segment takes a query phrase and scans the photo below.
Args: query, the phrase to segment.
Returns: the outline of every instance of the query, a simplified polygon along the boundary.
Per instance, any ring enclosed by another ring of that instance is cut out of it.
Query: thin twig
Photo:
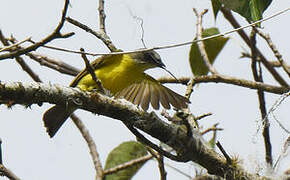
[[[108,36],[104,32],[100,31],[95,31],[89,27],[74,19],[70,17],[68,17],[67,16],[66,21],[76,26],[93,35],[99,39],[109,48],[111,52],[116,52],[117,50],[117,49],[112,42]],[[81,52],[79,51],[74,51],[66,49],[62,49],[66,52],[81,54]],[[109,54],[107,53],[100,54],[88,53],[84,53],[87,55],[97,56],[105,54]],[[56,50],[60,50],[63,48],[59,48]],[[50,46],[49,48],[55,48]]]
[[[290,78],[290,69],[286,63],[283,59],[281,54],[280,54],[278,50],[272,41],[269,35],[264,33],[260,30],[257,28],[255,29],[258,34],[263,38],[265,39],[265,40],[268,44],[275,56],[280,63],[285,72],[287,73]]]
[[[165,77],[161,77],[157,79],[159,82],[163,84],[164,83],[169,83],[180,84],[184,84],[184,85],[189,83],[191,79],[190,77],[184,77],[176,78],[179,80],[177,80],[174,78],[167,76],[163,76]]]
[[[273,167],[273,169],[276,169],[278,166],[280,162],[283,157],[287,156],[287,152],[289,148],[290,144],[290,136],[288,136],[288,137],[284,143],[284,144],[278,157],[278,158],[275,163]]]
[[[243,29],[239,29],[241,26],[240,25],[236,20],[230,11],[224,8],[221,8],[221,11],[226,19],[230,22],[233,27],[240,30],[236,32],[238,32],[238,33],[241,37],[246,43],[250,48],[251,46],[251,42],[248,36]],[[276,70],[272,67],[268,61],[264,56],[261,51],[257,48],[256,50],[257,54],[257,56],[259,56],[261,61],[263,64],[276,80],[280,85],[287,87],[289,87],[288,83],[284,80]],[[289,10],[290,10],[290,7],[283,11],[285,12]]]
[[[272,166],[272,147],[270,139],[270,134],[269,129],[270,123],[269,125],[269,120],[266,116],[267,114],[265,98],[264,92],[260,90],[257,90],[258,97],[260,110],[262,119],[263,119],[263,135],[265,147],[265,158],[267,163],[271,166]],[[262,70],[260,66],[259,67],[259,70],[257,70],[257,62],[256,57],[257,57],[256,40],[256,31],[254,26],[253,28],[250,36],[251,46],[252,62],[251,66],[254,78],[254,81],[263,83]],[[260,65],[260,62],[258,62],[259,66]]]
[[[212,65],[209,60],[207,53],[205,49],[205,46],[203,41],[199,41],[198,43],[197,41],[198,48],[204,62],[207,67],[212,74],[217,74],[217,72],[215,68]],[[199,14],[197,10],[194,7],[193,10],[197,18],[196,29],[196,36],[197,40],[203,39],[202,38],[202,34],[203,30],[202,25],[202,21],[203,15],[207,13],[209,11],[206,9]]]
[[[63,73],[69,75],[76,76],[80,71],[80,70],[62,61],[50,58],[44,55],[43,55],[36,53],[28,52],[30,53],[24,54],[29,57],[33,60],[37,61],[40,65],[43,65],[55,70],[60,71],[58,72]],[[40,78],[39,77],[28,65],[24,60],[22,57],[16,57],[15,59],[25,72],[26,72],[31,76],[33,80],[37,82],[41,82]],[[0,30],[0,41],[5,45],[9,45],[9,41],[14,44],[18,42],[17,41],[14,37],[9,39],[5,37],[4,36]],[[18,46],[20,47],[14,47],[18,49],[22,48],[23,47]]]
[[[11,180],[19,180],[21,179],[17,177],[13,172],[8,169],[2,164],[0,164],[0,175],[1,175],[5,176]]]
[[[145,162],[153,158],[154,157],[150,154],[143,156],[127,162],[123,164],[121,164],[115,167],[108,169],[104,170],[104,175],[106,175],[118,172],[119,171],[125,169],[129,167],[131,167],[137,164]]]
[[[105,91],[102,84],[98,78],[97,78],[93,68],[90,63],[85,54],[84,53],[81,55],[85,63],[86,67],[86,69],[90,74],[92,78],[96,83],[98,86],[98,91],[104,94],[105,92]],[[82,48],[79,50],[82,52],[84,52],[84,49]]]
[[[281,129],[288,134],[290,134],[290,131],[280,122],[274,114],[275,113],[271,113],[273,118],[278,124]]]
[[[232,164],[232,160],[228,154],[226,152],[218,140],[216,144],[217,146],[220,150],[226,159],[228,165],[231,165]]]
[[[290,91],[286,93],[285,93],[281,96],[280,97],[271,107],[265,118],[268,118],[271,113],[272,115],[273,116],[275,121],[277,122],[281,129],[285,131],[288,134],[290,134],[289,130],[276,118],[275,119],[274,112],[280,105],[284,100],[290,96]],[[264,122],[264,119],[262,119],[262,122]],[[258,130],[257,133],[259,130],[258,128]]]
[[[197,40],[170,45],[153,47],[153,48],[140,49],[129,51],[118,51],[118,48],[116,51],[112,51],[112,53],[90,53],[88,52],[84,54],[88,55],[95,56],[105,55],[109,55],[126,54],[138,52],[146,52],[154,50],[166,49],[179,47],[182,46],[190,45],[199,41],[202,41],[219,37],[236,32],[249,27],[253,27],[252,26],[268,20],[287,12],[288,10],[289,12],[290,8],[289,8],[282,10],[270,16],[260,20],[244,26],[240,26],[234,29],[221,33],[211,36],[207,37]],[[65,52],[80,54],[82,54],[82,52],[78,51],[61,48],[49,46],[42,46],[44,47],[53,49]]]
[[[166,180],[167,173],[164,166],[164,159],[162,155],[161,155],[157,152],[156,152],[150,148],[148,148],[149,153],[157,160],[158,164],[158,166],[160,174],[160,180]]]
[[[200,134],[203,135],[209,132],[214,131],[222,131],[223,129],[224,128],[211,127],[201,132]]]
[[[40,78],[39,77],[28,65],[24,60],[22,57],[17,56],[16,58],[15,56],[16,61],[22,68],[25,72],[29,74],[32,79],[37,82],[41,82]],[[11,52],[11,51],[15,50],[11,47],[18,48],[17,46],[19,45],[22,44],[18,42],[14,39],[9,41],[13,42],[11,43],[13,44],[11,45],[10,46],[10,44],[7,38],[5,38],[5,37],[1,31],[0,32],[0,40],[4,46],[10,47],[12,48],[6,49]],[[12,46],[13,45],[15,45],[16,46]],[[19,44],[17,45],[15,44]],[[26,40],[27,42],[27,39]]]
[[[181,174],[186,177],[190,180],[194,179],[192,178],[194,177],[192,177],[188,174],[187,174],[181,170],[167,163],[165,163],[165,167],[166,166]]]
[[[104,10],[104,0],[99,0],[99,5],[98,9],[99,15],[99,21],[100,31],[101,31],[106,34],[105,23],[106,16]]]
[[[61,19],[59,23],[53,32],[49,35],[40,41],[23,49],[22,49],[4,54],[2,55],[0,55],[0,60],[4,59],[13,58],[14,58],[35,50],[40,47],[53,40],[59,38],[63,38],[63,37],[60,32],[60,31],[64,24],[65,18],[67,11],[69,3],[69,0],[65,0],[64,9],[63,7],[62,15]],[[67,37],[66,35],[65,37]]]
[[[287,92],[290,91],[290,87],[281,87],[267,84],[243,79],[236,78],[231,76],[223,75],[211,75],[207,76],[198,76],[194,77],[194,82],[195,84],[204,83],[223,83],[235,85],[252,89],[258,89],[268,92],[276,94],[282,94]],[[158,79],[159,82],[164,83],[174,83],[178,82],[174,79],[169,77],[170,78],[162,78]],[[189,78],[184,77],[183,79],[182,77],[182,81],[187,82],[191,79]]]
[[[188,99],[190,99],[190,97],[193,91],[194,79],[195,78],[191,78],[187,86],[186,93],[185,92],[185,97]],[[181,79],[178,79],[177,84],[178,82],[178,81]],[[181,80],[180,82],[182,82]]]
[[[75,76],[80,72],[80,70],[62,61],[50,58],[44,55],[43,55],[36,53],[29,52],[29,53],[24,54],[29,57],[33,60],[38,62],[41,65],[43,65],[55,70],[60,71],[58,72],[66,74],[70,75]],[[9,45],[9,41],[12,43],[16,43],[17,41],[14,37],[12,38],[5,38],[0,29],[0,41],[5,45]],[[18,46],[17,48],[19,49],[23,47]],[[38,78],[32,78],[35,80]],[[29,74],[31,74],[30,72]],[[17,58],[16,59],[17,61]]]
[[[5,51],[10,51],[15,47],[19,46],[21,44],[30,40],[32,38],[30,37],[27,38],[14,44],[8,45],[9,46],[5,45],[1,50],[0,48],[0,52]]]
[[[20,57],[17,57],[15,58],[19,65],[22,67],[23,71],[27,72],[33,80],[37,82],[41,82],[41,80],[38,75],[34,72],[24,60],[24,59]]]
[[[271,107],[267,114],[265,118],[270,118],[268,117],[272,114],[273,116],[274,111],[279,107],[284,100],[290,96],[290,91],[289,91],[285,93],[280,96]],[[264,119],[261,119],[261,121],[258,121],[258,125],[257,130],[254,135],[254,136],[258,136],[257,135],[260,131],[262,126],[265,126],[263,125]],[[283,130],[288,134],[290,134],[289,130],[286,129],[288,128],[285,128],[283,124],[275,118],[274,119],[278,124],[282,130]]]
[[[136,129],[131,125],[127,124],[123,122],[130,131],[137,137],[139,141],[145,144],[150,147],[164,156],[169,158],[178,162],[183,162],[187,161],[186,157],[178,156],[172,154],[164,150],[160,147],[156,145],[149,140],[144,136]]]
[[[81,134],[87,143],[89,148],[92,159],[95,167],[96,173],[96,179],[98,180],[102,180],[102,179],[104,176],[104,171],[102,167],[101,160],[100,162],[99,154],[98,154],[96,145],[90,134],[88,130],[79,118],[74,114],[73,114],[70,116],[74,123],[77,127],[79,130]]]
[[[208,112],[210,113],[206,113],[196,117],[195,118],[196,121],[200,120],[204,118],[212,115],[212,113]]]
[[[51,58],[41,54],[35,53],[30,52],[30,53],[25,54],[33,60],[37,62],[41,65],[48,67],[57,71],[63,74],[71,75],[72,76],[77,76],[75,75],[79,74],[80,70],[60,60]]]
[[[160,179],[162,180],[166,180],[167,173],[164,167],[164,159],[162,155],[159,155],[159,158],[157,158],[159,170],[160,172]]]
[[[281,63],[278,61],[268,61],[269,64],[274,67],[282,67]],[[252,55],[246,52],[242,52],[240,58],[253,58],[250,56]],[[286,64],[283,60],[285,67],[286,65],[286,69],[290,69],[290,65]],[[256,61],[260,61],[260,58],[259,57],[255,58],[258,60]]]

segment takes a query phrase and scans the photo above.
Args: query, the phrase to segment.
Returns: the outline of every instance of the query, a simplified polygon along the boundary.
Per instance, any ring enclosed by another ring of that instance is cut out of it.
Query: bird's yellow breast
[[[110,91],[110,93],[114,95],[116,93],[127,87],[135,82],[143,80],[146,76],[144,72],[146,68],[137,63],[133,60],[129,54],[122,55],[115,55],[107,58],[103,64],[99,68],[95,69],[96,76],[101,82],[104,88]],[[77,86],[81,89],[85,91],[90,91],[98,87],[97,86],[90,74],[85,75],[79,82]]]

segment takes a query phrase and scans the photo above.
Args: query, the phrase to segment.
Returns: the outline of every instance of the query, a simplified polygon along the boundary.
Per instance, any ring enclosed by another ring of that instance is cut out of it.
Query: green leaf
[[[133,141],[129,141],[121,144],[112,150],[109,154],[106,160],[105,169],[109,169],[115,167],[119,165],[143,156],[147,154],[147,150],[145,146],[142,144],[138,142]],[[119,171],[115,173],[111,174],[105,176],[105,180],[127,180],[131,179],[144,164],[146,162],[142,162],[134,165],[130,167]]]
[[[216,20],[217,15],[221,7],[221,4],[219,0],[211,0],[213,10],[214,14],[214,19]]]
[[[223,4],[225,8],[232,10],[240,14],[240,15],[244,17],[248,20],[250,20],[251,16],[251,10],[250,12],[249,2],[252,0],[221,0],[221,1]]]
[[[226,8],[234,11],[238,13],[242,16],[246,18],[249,22],[254,22],[258,20],[262,19],[262,15],[263,13],[271,3],[273,1],[271,0],[220,0],[224,5]]]
[[[254,22],[259,20],[262,19],[262,15],[263,13],[267,8],[270,5],[271,1],[272,0],[251,0],[249,4],[251,13],[251,21],[253,21]]]
[[[206,75],[207,75],[209,71],[202,58],[200,52],[198,48],[197,43],[193,43],[190,50],[189,59],[191,67],[192,72],[195,76]],[[210,39],[204,41],[205,49],[207,53],[210,63],[213,64],[217,56],[220,52],[228,40],[230,38],[221,36],[216,38]],[[203,30],[202,37],[206,37],[214,35],[219,34],[219,30],[216,28],[211,28]]]

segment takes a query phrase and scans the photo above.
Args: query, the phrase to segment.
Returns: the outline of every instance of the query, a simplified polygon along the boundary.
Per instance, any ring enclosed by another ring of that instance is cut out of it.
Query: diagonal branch
[[[11,170],[7,169],[4,165],[0,164],[0,175],[1,175],[5,176],[11,180],[19,180],[21,179],[17,177]]]
[[[153,158],[154,157],[150,154],[143,156],[132,160],[125,163],[121,164],[109,169],[104,170],[104,174],[106,175],[115,173],[121,170],[125,169],[129,167],[131,167],[137,164],[145,162]]]
[[[261,52],[257,47],[257,56],[259,56],[261,61],[263,64],[272,75],[277,82],[281,85],[287,87],[289,87],[288,83],[282,78],[278,72],[274,69]],[[238,28],[241,27],[240,25],[233,16],[231,12],[230,11],[225,9],[226,8],[221,8],[221,10],[224,16],[231,24],[234,28]],[[237,31],[238,33],[241,37],[246,43],[250,48],[251,46],[251,42],[248,36],[243,29],[239,29],[241,30]]]
[[[272,41],[269,35],[264,33],[260,30],[257,27],[255,30],[261,37],[265,39],[265,40],[268,44],[268,45],[271,49],[274,54],[279,62],[280,62],[280,64],[284,70],[288,75],[290,78],[290,68],[283,59],[281,54],[280,54],[278,50]]]
[[[29,38],[27,38],[21,41],[11,45],[3,45],[6,46],[1,49],[0,48],[0,52],[5,51],[10,51],[14,48],[25,42],[29,41],[31,38],[30,36]],[[1,29],[0,31],[1,33]]]
[[[16,61],[22,68],[33,80],[37,82],[41,82],[40,78],[39,77],[28,65],[24,60],[22,57],[17,56],[16,58],[15,56]],[[5,38],[1,30],[0,31],[0,40],[4,46],[8,46],[12,48],[7,49],[10,51],[13,51],[12,47],[16,47],[17,46],[12,46],[16,44],[21,44],[19,43],[14,41],[12,42],[13,44],[11,45],[7,39],[8,38]]]
[[[80,70],[60,60],[51,58],[47,56],[41,54],[35,53],[29,52],[31,53],[24,54],[29,57],[33,60],[39,63],[40,65],[48,67],[57,71],[61,73],[73,76],[76,76],[80,71]]]
[[[65,74],[76,76],[80,71],[80,70],[60,60],[54,59],[51,58],[41,54],[30,52],[25,54],[25,55],[29,57],[33,60],[37,62],[41,65],[45,66]],[[1,30],[0,31],[0,40],[4,46],[10,46],[10,42],[14,44],[18,44],[16,39],[14,37],[9,39],[5,37]],[[16,49],[24,49],[18,45],[15,49],[9,49],[9,51],[12,51]],[[16,57],[16,61],[19,62],[24,60],[20,57]],[[24,67],[24,70],[32,77],[33,77],[33,73],[29,72],[29,70],[26,71]],[[37,78],[33,78],[35,81],[40,82]]]
[[[89,27],[84,24],[83,24],[80,22],[70,17],[67,17],[66,20],[67,21],[72,24],[76,26],[93,35],[102,41],[110,50],[110,51],[114,52],[118,50],[117,49],[114,45],[109,37],[104,33],[100,31],[95,31],[93,30]],[[80,50],[79,52],[74,52],[77,53],[81,54]],[[86,54],[88,54],[87,52]]]
[[[104,176],[104,171],[102,167],[101,160],[100,162],[99,154],[98,154],[96,145],[90,134],[88,130],[79,118],[74,114],[73,113],[70,117],[81,133],[81,134],[87,143],[89,147],[90,152],[95,168],[97,175],[96,179],[98,180],[102,180],[102,179]]]
[[[5,59],[11,58],[15,58],[16,57],[27,53],[33,51],[51,41],[58,38],[63,38],[63,37],[60,32],[60,31],[64,24],[65,18],[67,11],[69,3],[69,0],[65,0],[64,9],[63,7],[62,15],[61,19],[59,23],[53,32],[49,35],[40,41],[35,43],[34,44],[22,49],[4,54],[0,55],[0,60]],[[65,37],[67,37],[66,35]]]

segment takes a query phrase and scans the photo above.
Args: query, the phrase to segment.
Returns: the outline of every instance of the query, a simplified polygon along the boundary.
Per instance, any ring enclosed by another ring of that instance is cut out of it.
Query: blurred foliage
[[[189,59],[191,67],[192,72],[195,76],[206,75],[207,75],[209,71],[207,67],[204,62],[199,50],[197,43],[193,43],[190,50]],[[226,43],[229,39],[228,37],[224,37],[220,36],[215,38],[209,39],[204,41],[205,49],[207,53],[210,63],[213,64],[217,56],[220,52]],[[214,35],[219,34],[219,30],[217,28],[213,27],[208,29],[203,30],[202,35],[203,38]]]
[[[105,170],[108,169],[113,168],[119,165],[143,156],[147,154],[147,150],[145,146],[142,144],[138,142],[134,141],[127,141],[129,142],[124,142],[112,150],[109,154],[106,160],[105,169]],[[112,174],[106,175],[104,179],[107,180],[127,180],[131,179],[144,164],[146,162],[142,162],[134,165],[128,168],[124,169]]]
[[[225,8],[232,10],[236,12],[247,19],[250,22],[254,22],[259,20],[262,19],[263,12],[267,9],[270,4],[271,4],[272,0],[212,0],[212,4],[214,3],[213,1],[218,1],[223,4]],[[215,8],[214,11],[217,11]]]

